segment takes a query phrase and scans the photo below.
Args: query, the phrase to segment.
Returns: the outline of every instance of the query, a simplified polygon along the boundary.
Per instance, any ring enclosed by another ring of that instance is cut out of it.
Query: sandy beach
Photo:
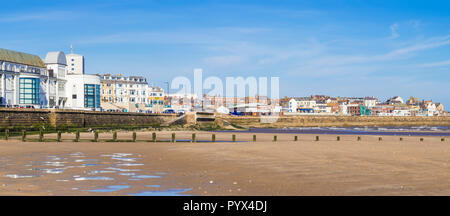
[[[359,142],[356,135],[340,135],[341,140],[336,142],[336,135],[319,135],[321,140],[315,141],[315,134],[299,134],[299,141],[294,141],[295,134],[277,134],[277,142],[272,141],[274,134],[257,134],[257,142],[252,141],[253,134],[226,132],[215,133],[217,142],[175,142],[143,142],[151,139],[151,132],[137,132],[138,142],[89,142],[93,137],[93,133],[81,133],[81,142],[71,142],[75,134],[63,134],[64,142],[20,142],[18,138],[0,141],[0,195],[178,195],[182,194],[195,195],[450,195],[450,141],[441,141],[441,137],[425,137],[422,142],[418,136],[403,137],[403,142],[396,136],[383,136],[380,142],[377,136],[362,136]],[[177,139],[190,139],[193,132],[187,131],[157,131],[157,138],[161,140],[169,140],[172,133],[176,133]],[[211,132],[197,132],[195,137],[200,141],[211,140]],[[131,132],[118,132],[118,139],[131,139]],[[101,133],[99,139],[111,139],[113,133]],[[230,141],[232,134],[236,134],[238,142],[219,142]],[[109,185],[118,190],[99,192],[99,189],[108,189]],[[46,138],[55,138],[56,134],[46,134]]]

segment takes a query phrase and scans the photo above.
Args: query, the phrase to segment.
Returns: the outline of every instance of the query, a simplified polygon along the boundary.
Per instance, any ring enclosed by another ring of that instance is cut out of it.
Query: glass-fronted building
[[[84,107],[87,108],[100,108],[100,85],[90,84],[85,84],[84,87]]]

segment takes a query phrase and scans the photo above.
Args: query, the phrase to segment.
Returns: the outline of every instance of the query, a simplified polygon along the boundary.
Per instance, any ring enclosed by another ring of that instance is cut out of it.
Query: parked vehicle
[[[168,109],[164,111],[161,113],[168,114],[175,114],[175,111],[172,109]]]
[[[244,113],[236,111],[232,112],[230,112],[230,115],[243,116],[244,116]]]

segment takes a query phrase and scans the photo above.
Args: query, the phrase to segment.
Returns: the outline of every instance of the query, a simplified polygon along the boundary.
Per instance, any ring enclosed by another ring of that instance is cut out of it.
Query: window
[[[39,104],[39,85],[40,79],[38,78],[20,78],[19,82],[20,86],[19,94],[19,102],[22,104]]]
[[[74,60],[72,57],[71,61],[73,62]]]
[[[75,68],[71,68],[72,72],[74,69]]]
[[[74,66],[73,62],[71,65],[72,66]]]
[[[77,95],[75,94],[73,94],[72,97],[72,99],[77,99]]]
[[[85,84],[84,86],[85,106],[87,108],[96,108],[100,107],[100,85],[89,84]]]

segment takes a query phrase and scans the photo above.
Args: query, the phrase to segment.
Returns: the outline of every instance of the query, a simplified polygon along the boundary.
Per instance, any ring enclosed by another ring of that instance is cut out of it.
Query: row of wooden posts
[[[75,133],[75,137],[74,141],[79,143],[80,139],[80,131],[76,131]],[[42,142],[44,141],[44,133],[41,129],[41,131],[39,131],[39,141]],[[93,141],[98,142],[99,133],[98,131],[94,131],[94,137]],[[61,142],[62,140],[61,136],[63,132],[59,131],[57,133],[57,142]],[[24,129],[22,132],[22,141],[26,141],[27,132]],[[114,131],[112,136],[112,140],[113,142],[117,141],[117,133],[118,132]],[[134,131],[133,130],[132,137],[132,141],[136,143],[137,135],[135,131]],[[7,128],[5,131],[5,139],[8,140],[10,135],[9,131]],[[172,142],[176,142],[176,134],[172,132],[171,141]],[[211,142],[216,142],[216,135],[212,133],[211,138]],[[156,142],[156,134],[154,131],[152,134],[152,142]],[[192,135],[192,142],[196,142],[196,135],[194,132]],[[232,142],[236,142],[236,135],[232,133]],[[277,135],[274,135],[273,140],[275,143],[277,140]],[[320,140],[319,136],[315,136],[315,141],[319,141]],[[336,141],[340,141],[341,140],[340,136],[336,136]],[[294,141],[298,141],[298,136],[294,136]],[[361,141],[361,136],[357,136],[357,141]],[[256,142],[256,135],[253,135],[253,141]],[[378,140],[382,142],[382,137],[379,137]],[[419,140],[424,142],[424,138],[420,138]],[[403,141],[403,139],[401,136],[398,140]],[[445,142],[445,138],[441,138],[442,143],[444,140]]]

